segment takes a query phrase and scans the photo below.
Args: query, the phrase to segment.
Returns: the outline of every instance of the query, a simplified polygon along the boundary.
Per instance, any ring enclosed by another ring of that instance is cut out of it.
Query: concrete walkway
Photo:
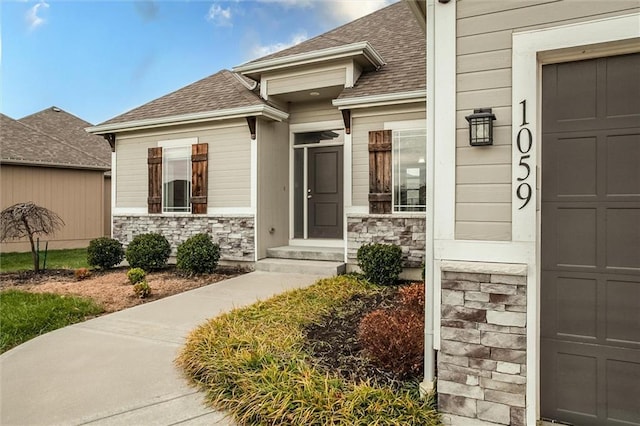
[[[321,277],[312,275],[260,272],[253,272],[238,277],[54,331],[34,339],[5,353],[0,356],[0,424],[4,426],[15,425],[175,425],[233,425],[232,421],[222,413],[212,411],[203,405],[203,394],[190,387],[173,363],[188,333],[207,319],[237,307],[244,306],[290,289],[308,286]]]

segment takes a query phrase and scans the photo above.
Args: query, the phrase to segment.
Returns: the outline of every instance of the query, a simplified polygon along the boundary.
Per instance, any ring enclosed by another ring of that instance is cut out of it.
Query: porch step
[[[346,269],[345,263],[341,262],[310,260],[287,259],[267,258],[258,261],[255,265],[255,270],[260,271],[287,273],[303,273],[315,275],[332,276],[343,274]]]
[[[310,260],[344,262],[344,248],[340,247],[330,247],[284,246],[267,249],[267,258],[289,259]]]

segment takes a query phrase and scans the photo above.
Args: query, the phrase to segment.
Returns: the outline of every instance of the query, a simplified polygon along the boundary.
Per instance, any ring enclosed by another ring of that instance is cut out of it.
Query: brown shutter
[[[369,131],[369,212],[373,214],[382,214],[391,213],[392,207],[392,164],[391,160],[392,138],[392,134],[391,130]]]
[[[204,144],[196,144],[192,145],[192,155],[191,159],[192,163],[192,183],[191,193],[192,213],[197,214],[207,214],[207,200],[208,164],[208,144]]]
[[[161,213],[162,209],[162,147],[148,148],[148,213]]]

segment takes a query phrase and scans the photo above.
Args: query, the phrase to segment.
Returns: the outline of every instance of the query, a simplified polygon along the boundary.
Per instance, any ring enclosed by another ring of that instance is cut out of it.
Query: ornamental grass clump
[[[376,284],[383,285],[393,285],[397,280],[402,270],[402,251],[400,246],[392,244],[385,244],[373,243],[363,245],[358,249],[357,254],[358,265],[361,269],[366,279]]]
[[[310,355],[305,349],[305,327],[329,313],[336,307],[359,294],[366,294],[375,288],[367,282],[353,277],[340,276],[321,280],[307,289],[295,290],[245,308],[238,309],[211,320],[192,332],[176,362],[192,381],[207,392],[208,399],[214,407],[230,412],[239,424],[324,425],[333,424],[356,425],[439,425],[439,417],[434,408],[419,398],[417,383],[409,389],[400,390],[367,382],[355,383],[318,368]]]
[[[213,273],[217,266],[220,256],[220,250],[219,245],[213,242],[210,235],[201,233],[191,237],[181,244],[179,246],[177,250],[176,268],[183,273],[190,275],[208,273]]]
[[[91,266],[97,266],[103,269],[109,269],[121,263],[124,258],[124,250],[121,243],[118,240],[106,237],[102,237],[91,240],[87,249],[87,263]]]
[[[132,268],[140,268],[146,271],[150,271],[163,268],[165,267],[169,258],[171,252],[171,248],[169,242],[163,235],[156,233],[150,233],[136,235],[128,246],[126,252],[126,260]]]

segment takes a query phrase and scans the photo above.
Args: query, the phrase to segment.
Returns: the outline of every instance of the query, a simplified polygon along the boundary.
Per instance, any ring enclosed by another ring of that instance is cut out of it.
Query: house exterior
[[[108,139],[113,149],[113,236],[126,244],[138,233],[155,231],[166,236],[174,248],[191,235],[206,231],[221,245],[221,261],[252,265],[275,255],[274,248],[290,246],[289,255],[296,256],[310,247],[330,252],[351,269],[355,268],[357,249],[365,242],[391,242],[402,245],[406,272],[418,276],[424,259],[425,223],[425,42],[422,31],[406,3],[398,3],[282,51],[215,74],[87,130]]]
[[[436,366],[439,410],[451,417],[452,424],[486,424],[535,425],[542,420],[584,425],[640,424],[640,71],[640,4],[636,1],[469,1],[429,0],[409,2],[411,8],[426,28],[427,52],[427,106],[427,186],[426,243],[427,294],[425,390],[430,387]],[[493,145],[470,147],[470,129],[466,118],[482,107],[493,109]]]
[[[91,239],[110,234],[110,148],[103,138],[88,134],[83,129],[91,124],[56,107],[52,107],[18,120],[2,115],[0,135],[0,208],[3,209],[17,203],[32,201],[57,213],[65,221],[65,226],[55,234],[42,239],[49,242],[49,249],[86,247]],[[3,252],[31,250],[27,239],[3,242],[0,247]]]

